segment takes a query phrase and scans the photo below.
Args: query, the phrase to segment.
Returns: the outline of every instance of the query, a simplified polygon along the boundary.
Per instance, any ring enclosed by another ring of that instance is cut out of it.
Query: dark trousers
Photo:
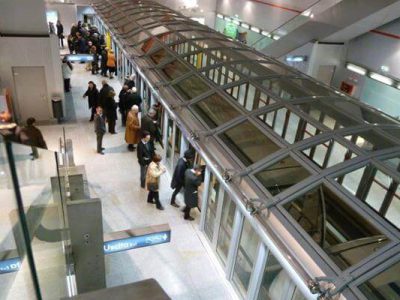
[[[94,76],[94,74],[98,74],[98,63],[96,62],[92,62],[91,67],[91,72]]]
[[[70,90],[70,78],[65,78],[64,81],[64,90],[65,92],[69,92]]]
[[[96,108],[94,105],[91,109],[91,114],[90,121],[93,121],[94,120],[94,116],[96,113]]]
[[[107,76],[107,67],[104,63],[104,66],[102,62],[101,67],[101,75],[103,76]]]
[[[186,206],[183,210],[184,214],[184,218],[186,219],[190,217],[190,213],[191,207]]]
[[[64,40],[63,36],[59,36],[59,39],[60,45],[63,49],[64,47]]]
[[[104,133],[96,133],[97,139],[97,151],[98,153],[102,152],[102,144]]]
[[[174,204],[175,203],[175,199],[177,195],[178,195],[181,190],[183,186],[183,184],[179,184],[176,186],[171,198],[171,204]]]
[[[140,165],[140,177],[141,187],[144,188],[145,188],[145,186],[146,174],[148,165]]]
[[[37,159],[38,157],[39,159],[39,154],[37,149],[38,148],[33,146],[31,147],[32,151],[32,154],[33,158]]]
[[[161,204],[159,198],[159,192],[157,191],[149,191],[148,195],[147,202],[152,203],[154,198],[156,206],[158,208],[162,207],[161,206]]]
[[[109,75],[110,79],[111,77],[112,79],[115,72],[115,69],[117,68],[114,67],[108,67]]]
[[[126,125],[127,117],[127,111],[124,110],[120,112],[121,114],[121,122],[123,127],[127,126]]]
[[[116,120],[114,119],[108,119],[108,129],[109,133],[115,133],[115,126]]]

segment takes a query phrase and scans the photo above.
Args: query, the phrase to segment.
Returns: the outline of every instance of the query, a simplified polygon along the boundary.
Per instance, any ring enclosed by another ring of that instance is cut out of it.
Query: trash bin
[[[58,123],[61,123],[62,118],[64,117],[63,114],[62,100],[61,97],[52,97],[52,101],[53,117],[57,119]]]

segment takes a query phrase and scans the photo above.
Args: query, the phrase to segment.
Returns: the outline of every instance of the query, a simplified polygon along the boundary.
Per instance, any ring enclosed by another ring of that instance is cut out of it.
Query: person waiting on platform
[[[135,87],[135,81],[136,75],[134,74],[130,75],[132,76],[127,77],[124,83],[125,86],[125,84],[128,85],[129,89],[133,89],[131,88]]]
[[[136,105],[139,107],[139,111],[141,111],[141,109],[142,99],[137,91],[136,87],[131,87],[133,88],[129,90],[129,95],[128,93],[127,100],[128,104],[135,105]]]
[[[133,105],[127,116],[126,127],[125,136],[125,140],[128,145],[128,150],[130,151],[134,151],[135,149],[135,144],[138,144],[140,141],[140,124],[138,114],[139,110],[138,106],[134,105]]]
[[[20,135],[20,139],[21,143],[28,145],[30,145],[32,149],[32,160],[38,158],[39,156],[38,152],[37,147],[45,149],[47,149],[47,146],[45,141],[41,132],[38,128],[34,126],[36,121],[35,118],[31,117],[27,119],[25,127],[21,129]]]
[[[56,26],[57,30],[57,35],[60,43],[60,47],[63,48],[64,48],[64,29],[62,23],[61,24],[60,20],[57,20]]]
[[[174,191],[172,195],[170,204],[175,207],[179,207],[179,205],[177,205],[175,201],[176,197],[183,187],[184,185],[185,175],[185,171],[189,168],[191,167],[193,158],[194,158],[194,153],[190,150],[186,150],[183,157],[179,158],[179,159],[175,168],[172,179],[171,184],[171,188],[175,190]]]
[[[148,115],[144,115],[141,119],[141,130],[144,131],[149,132],[151,136],[151,137],[150,144],[151,142],[153,148],[155,147],[154,144],[154,140],[157,135],[157,120],[155,119],[156,113],[157,112],[153,109],[150,109],[147,114]]]
[[[127,97],[128,99],[129,90],[128,86],[124,84],[119,94],[119,101],[118,103],[119,111],[121,115],[121,125],[124,127],[126,125],[127,115],[131,108],[134,104],[133,103],[129,106]]]
[[[106,80],[102,80],[102,88],[100,89],[99,96],[99,107],[100,105],[103,109],[105,108],[105,104],[108,96],[109,96],[110,91],[114,91],[114,89],[108,84]]]
[[[152,158],[154,155],[154,147],[153,149],[151,142],[150,144],[150,139],[151,137],[149,132],[143,131],[142,132],[142,136],[141,140],[138,144],[137,149],[137,156],[140,167],[140,183],[142,188],[145,188],[145,183],[147,168],[150,163]]]
[[[107,77],[107,66],[108,48],[104,46],[106,45],[102,45],[101,48],[101,75],[105,77]]]
[[[99,92],[97,88],[95,83],[93,81],[89,81],[88,84],[88,88],[86,92],[84,93],[83,98],[88,97],[88,106],[90,110],[91,108],[91,113],[90,122],[94,120],[94,116],[96,112],[96,108],[99,104]]]
[[[96,134],[97,146],[97,153],[104,155],[104,151],[103,153],[104,148],[102,146],[103,137],[106,131],[105,119],[102,108],[99,105],[96,109],[96,114],[94,117],[94,129]]]
[[[107,68],[109,72],[109,77],[110,79],[114,78],[113,74],[115,73],[116,69],[116,61],[114,53],[112,49],[111,48],[108,52],[107,57]]]
[[[185,207],[183,211],[185,220],[193,221],[194,219],[190,214],[190,210],[198,206],[198,188],[202,182],[202,169],[200,165],[196,165],[191,169],[187,169],[185,172],[184,191],[184,195]]]
[[[109,133],[114,134],[116,134],[115,128],[117,117],[117,105],[114,99],[115,94],[114,90],[111,90],[105,100],[105,105],[104,103],[106,117],[108,125],[108,129]]]
[[[73,68],[72,64],[69,61],[68,62],[66,57],[64,57],[62,61],[62,71],[64,82],[64,91],[66,92],[70,92],[71,84],[70,86],[70,81],[73,69]]]
[[[166,168],[161,164],[161,156],[157,154],[156,153],[153,157],[152,161],[149,165],[147,170],[146,179],[146,184],[148,192],[147,202],[150,203],[156,204],[156,208],[160,210],[164,210],[164,208],[161,204],[159,198],[159,180],[160,176],[166,172]]]

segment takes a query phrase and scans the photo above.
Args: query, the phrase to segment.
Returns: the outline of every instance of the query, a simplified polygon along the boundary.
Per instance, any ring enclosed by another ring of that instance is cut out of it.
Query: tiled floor
[[[172,191],[169,187],[169,174],[164,175],[161,180],[161,199],[166,209],[162,211],[156,210],[154,206],[146,202],[146,192],[139,187],[139,168],[136,157],[136,152],[128,152],[124,140],[124,131],[118,119],[117,134],[113,135],[106,134],[104,138],[105,156],[99,155],[95,152],[95,135],[93,131],[93,123],[88,122],[90,114],[87,105],[87,101],[82,98],[88,81],[92,80],[101,88],[101,76],[93,76],[84,70],[84,65],[75,64],[72,80],[72,98],[66,99],[74,102],[76,122],[68,122],[64,125],[50,125],[41,127],[43,133],[50,149],[58,150],[58,142],[62,132],[62,126],[65,127],[67,138],[72,138],[74,151],[74,160],[76,165],[85,165],[91,196],[101,198],[102,202],[104,232],[112,232],[132,228],[168,223],[172,232],[172,239],[171,243],[107,255],[106,260],[107,283],[109,287],[154,277],[173,299],[234,299],[235,296],[216,263],[212,253],[208,251],[202,233],[198,230],[199,212],[195,212],[196,222],[185,221],[180,210],[167,204]],[[109,81],[119,94],[120,86],[116,79]]]

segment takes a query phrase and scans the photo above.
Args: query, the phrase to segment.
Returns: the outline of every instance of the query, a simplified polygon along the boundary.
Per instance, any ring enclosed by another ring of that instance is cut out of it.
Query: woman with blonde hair
[[[138,105],[133,105],[128,113],[127,117],[126,126],[125,136],[125,140],[128,145],[128,150],[130,151],[134,151],[135,149],[135,144],[138,144],[140,141],[140,124],[138,115],[139,109]]]
[[[166,168],[161,164],[161,156],[157,154],[156,153],[153,157],[152,161],[148,167],[146,177],[146,186],[149,193],[148,194],[147,202],[150,203],[156,204],[157,209],[162,210],[164,210],[164,208],[161,204],[159,198],[159,180],[160,176],[166,172]]]

